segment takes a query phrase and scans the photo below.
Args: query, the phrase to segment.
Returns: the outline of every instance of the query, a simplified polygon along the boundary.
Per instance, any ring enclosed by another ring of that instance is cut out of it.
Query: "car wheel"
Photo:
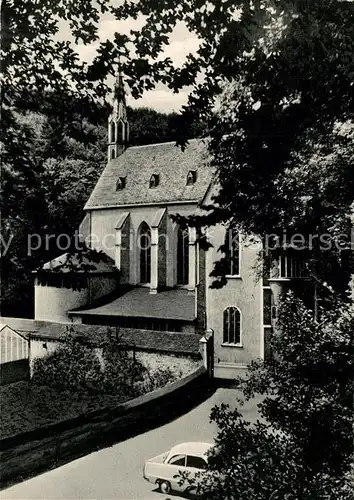
[[[194,486],[190,486],[186,488],[185,492],[188,496],[189,495],[193,498],[195,498],[197,495],[197,488]]]
[[[171,486],[169,482],[167,481],[161,481],[159,484],[159,489],[161,493],[168,494],[171,492]]]

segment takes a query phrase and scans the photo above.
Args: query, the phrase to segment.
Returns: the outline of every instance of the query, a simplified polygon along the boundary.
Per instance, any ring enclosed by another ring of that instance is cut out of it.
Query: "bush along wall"
[[[56,350],[46,357],[33,360],[32,380],[33,384],[53,387],[59,390],[68,390],[93,394],[112,394],[126,398],[135,397],[173,382],[191,373],[200,365],[200,361],[193,360],[185,357],[156,353],[138,352],[126,346],[118,339],[108,335],[99,346],[90,345],[75,337],[74,332],[68,332],[66,339],[60,344],[61,348]]]
[[[98,347],[86,345],[69,333],[60,348],[45,358],[35,359],[33,365],[32,383],[50,386],[60,390],[68,389],[76,392],[99,393],[106,393],[133,397],[138,395],[134,384],[141,380],[146,368],[126,350],[126,348],[117,341],[106,341],[104,347]]]

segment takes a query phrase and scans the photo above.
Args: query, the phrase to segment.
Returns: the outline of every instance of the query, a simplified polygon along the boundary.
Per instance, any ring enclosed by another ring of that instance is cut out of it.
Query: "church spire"
[[[113,110],[108,119],[108,161],[112,160],[124,152],[128,144],[129,138],[129,124],[127,118],[126,102],[125,95],[123,78],[118,64],[118,68],[116,74],[114,88],[114,93]]]
[[[114,105],[113,103],[114,111],[118,118],[122,118],[125,122],[127,119],[125,94],[123,78],[119,69],[116,74],[115,80],[114,91]]]

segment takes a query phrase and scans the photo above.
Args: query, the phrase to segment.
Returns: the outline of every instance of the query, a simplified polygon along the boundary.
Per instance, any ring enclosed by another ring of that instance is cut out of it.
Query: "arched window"
[[[113,122],[111,122],[110,127],[110,142],[112,143],[116,141],[116,130],[115,123]]]
[[[140,228],[138,243],[139,247],[140,259],[140,282],[145,284],[150,283],[151,279],[151,232],[149,227],[144,221]]]
[[[124,143],[125,136],[124,138],[124,125],[122,121],[121,120],[118,124],[118,135],[117,139],[120,145]]]
[[[111,159],[115,159],[116,155],[116,153],[114,147],[112,147],[111,150]]]
[[[177,284],[182,285],[188,284],[189,278],[189,235],[188,228],[186,229],[179,228],[177,234]]]
[[[223,342],[229,344],[241,344],[241,315],[239,309],[233,306],[232,306],[225,309],[223,315]]]
[[[240,276],[240,254],[239,233],[233,229],[228,229],[226,233],[225,242],[225,255],[228,265],[227,271],[227,275],[234,276]]]

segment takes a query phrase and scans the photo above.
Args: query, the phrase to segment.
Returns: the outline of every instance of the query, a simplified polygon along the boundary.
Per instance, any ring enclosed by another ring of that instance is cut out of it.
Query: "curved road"
[[[60,500],[68,500],[72,499],[89,500],[95,499],[104,500],[108,499],[123,500],[165,500],[166,496],[159,493],[154,485],[145,481],[142,476],[143,465],[145,460],[166,451],[176,444],[187,441],[201,441],[212,442],[217,432],[216,426],[209,421],[210,410],[215,404],[228,403],[232,408],[237,405],[236,397],[240,395],[235,388],[219,388],[205,401],[184,415],[167,424],[139,435],[110,447],[93,453],[5,490],[1,492],[1,500],[17,499],[22,500]],[[247,402],[242,408],[242,412],[248,420],[255,421],[258,417],[256,405],[258,401]],[[170,494],[169,497],[174,500],[182,497]]]

